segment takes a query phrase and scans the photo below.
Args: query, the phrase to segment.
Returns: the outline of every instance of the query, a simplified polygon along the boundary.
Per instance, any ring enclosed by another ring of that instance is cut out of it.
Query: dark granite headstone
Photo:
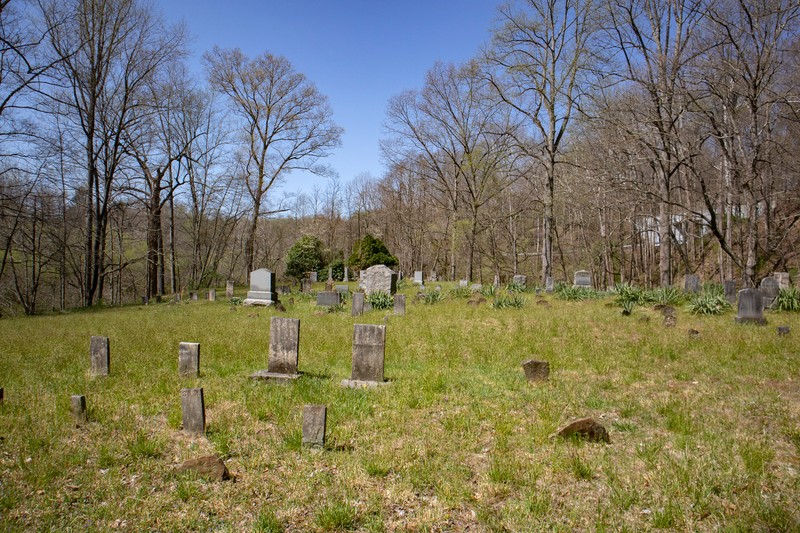
[[[778,294],[780,288],[778,280],[773,277],[765,277],[761,282],[759,287],[763,300],[763,304],[765,308],[771,308]]]
[[[341,304],[341,293],[334,291],[322,291],[317,293],[316,306],[322,306],[327,307],[339,305]]]
[[[736,320],[737,323],[755,323],[759,325],[766,325],[766,320],[763,315],[763,300],[761,292],[758,289],[748,288],[739,291],[738,296],[738,306]]]
[[[736,302],[736,284],[737,286],[736,280],[725,280],[723,286],[724,284],[724,294],[725,298],[728,302],[732,304]]]
[[[365,305],[365,294],[362,292],[353,293],[352,303],[352,307],[351,316],[359,316],[363,314]]]

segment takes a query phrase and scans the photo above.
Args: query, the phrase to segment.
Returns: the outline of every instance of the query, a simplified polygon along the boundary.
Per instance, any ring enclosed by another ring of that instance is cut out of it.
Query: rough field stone
[[[599,442],[610,443],[610,438],[605,427],[590,417],[574,421],[557,432],[559,436],[566,439],[576,438],[590,442]]]
[[[232,478],[223,460],[219,457],[215,455],[211,455],[185,461],[178,467],[177,472],[192,471],[202,477],[215,481],[231,480]]]

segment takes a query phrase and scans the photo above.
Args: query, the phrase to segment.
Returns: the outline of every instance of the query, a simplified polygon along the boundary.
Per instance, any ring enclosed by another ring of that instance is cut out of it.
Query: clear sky
[[[250,58],[265,51],[286,57],[298,71],[303,73],[328,97],[334,113],[334,119],[345,131],[341,145],[327,161],[345,183],[364,171],[378,178],[385,173],[378,147],[388,99],[403,90],[422,87],[426,73],[436,61],[460,63],[474,57],[489,37],[500,0],[155,0],[169,22],[184,21],[191,36],[191,69],[202,77],[201,55],[215,44],[225,48],[241,48]],[[310,190],[315,183],[324,189],[325,179],[298,175],[289,177],[281,187],[285,191]]]

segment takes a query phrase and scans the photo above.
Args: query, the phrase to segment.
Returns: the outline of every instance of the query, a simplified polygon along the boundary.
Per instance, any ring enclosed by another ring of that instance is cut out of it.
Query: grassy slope
[[[407,316],[387,318],[386,376],[391,385],[368,391],[342,389],[338,382],[349,375],[353,323],[384,323],[384,311],[353,319],[348,313],[319,314],[310,301],[299,299],[284,315],[301,318],[300,380],[288,386],[253,382],[246,376],[266,366],[270,309],[229,308],[226,302],[195,302],[0,320],[0,385],[6,389],[0,412],[0,530],[277,530],[474,530],[638,530],[663,527],[678,530],[794,529],[798,526],[800,503],[800,314],[770,314],[767,328],[735,325],[732,312],[720,317],[696,317],[681,311],[676,329],[664,329],[658,312],[639,308],[628,318],[606,301],[566,302],[547,297],[552,306],[536,305],[532,296],[521,311],[469,307],[464,300],[450,300],[430,306],[409,302]],[[593,415],[610,429],[611,446],[555,441],[550,434],[570,419]],[[179,389],[202,385],[206,399],[207,438],[182,436]],[[320,403],[328,405],[328,447],[323,453],[299,447],[303,404]],[[213,483],[173,471],[183,460],[213,452],[223,454],[236,483]],[[111,377],[93,379],[87,375],[89,336],[111,337]],[[176,376],[178,342],[201,342],[201,378],[183,380]],[[531,357],[551,361],[550,382],[532,386],[525,382],[519,363]],[[77,429],[69,416],[69,395],[86,394],[91,422]],[[774,327],[785,323],[793,329],[788,337],[777,337]],[[687,334],[689,327],[701,331],[695,339]]]

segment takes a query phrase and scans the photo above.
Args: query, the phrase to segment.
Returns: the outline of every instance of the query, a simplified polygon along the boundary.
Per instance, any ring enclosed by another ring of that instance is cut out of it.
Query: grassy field
[[[572,303],[547,296],[543,305],[530,293],[523,309],[494,309],[455,297],[429,306],[411,300],[414,290],[406,287],[409,300],[405,317],[378,310],[353,319],[349,312],[323,313],[297,294],[285,312],[232,306],[224,301],[139,306],[0,320],[0,384],[6,396],[0,407],[0,531],[332,531],[636,531],[658,529],[681,531],[798,531],[800,519],[800,313],[767,313],[768,327],[734,324],[735,310],[720,316],[695,316],[679,307],[676,328],[664,328],[660,312],[639,306],[626,318],[609,298]],[[353,323],[387,323],[386,386],[372,390],[342,389],[339,381],[350,376]],[[254,382],[247,376],[266,367],[270,316],[300,317],[300,379],[288,385]],[[197,439],[181,433],[180,388],[204,387],[208,435]],[[328,406],[328,445],[321,451],[301,447],[302,406],[311,402]],[[587,415],[606,425],[612,441],[607,445],[565,441],[551,436],[560,426]],[[212,453],[222,455],[236,482],[213,482],[175,470],[183,461]],[[88,376],[90,335],[111,338],[111,376],[102,379]],[[201,377],[183,380],[177,376],[178,342],[201,343]],[[531,358],[551,361],[551,380],[541,384],[527,384],[519,363]],[[77,428],[68,411],[71,394],[86,394],[90,421]],[[789,325],[792,334],[778,337],[778,325]]]

